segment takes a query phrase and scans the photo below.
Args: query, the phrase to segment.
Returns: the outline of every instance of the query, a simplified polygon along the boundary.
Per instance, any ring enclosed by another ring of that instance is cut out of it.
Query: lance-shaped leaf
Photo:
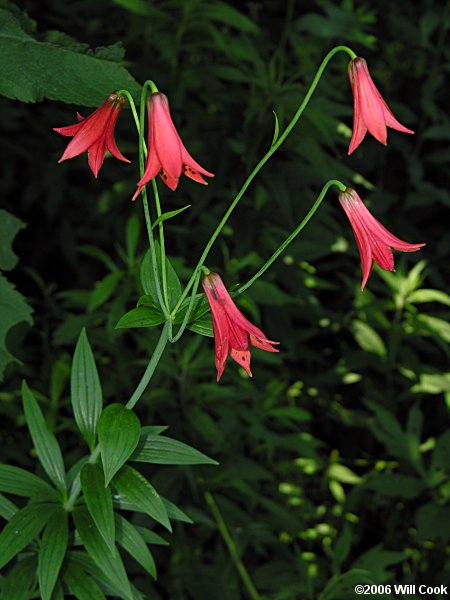
[[[75,420],[80,431],[92,451],[95,445],[96,431],[97,422],[101,414],[103,402],[101,386],[94,357],[84,327],[79,337],[74,354],[71,375],[71,399]]]
[[[36,556],[26,557],[16,564],[9,572],[2,582],[1,593],[0,598],[3,600],[28,600],[30,599],[35,580],[36,568]]]
[[[81,470],[81,485],[85,502],[91,516],[110,551],[114,555],[116,551],[115,544],[115,528],[114,513],[110,488],[105,486],[105,482],[103,470],[100,464],[91,464],[87,463]]]
[[[157,289],[153,269],[151,251],[148,250],[142,261],[140,274],[141,282],[144,292],[148,295],[156,299],[157,297]],[[181,285],[178,277],[167,256],[166,258],[167,288],[170,308],[173,308],[177,302],[181,294]],[[161,273],[161,254],[159,244],[155,241],[156,260],[158,267],[158,272]]]
[[[156,227],[162,222],[166,220],[174,217],[190,207],[192,205],[187,205],[183,207],[182,208],[171,211],[169,211],[160,215],[155,221],[152,225],[152,230]]]
[[[140,435],[140,423],[138,417],[131,411],[122,405],[118,404],[110,404],[103,412],[98,423],[98,433],[100,449],[105,479],[105,485],[106,487],[114,476],[132,454],[138,443]]]
[[[136,527],[119,514],[116,514],[116,519],[117,541],[152,577],[156,579],[157,575],[156,570],[156,566],[152,555],[146,543]]]
[[[116,325],[116,329],[127,328],[153,327],[162,323],[165,321],[165,317],[159,308],[155,306],[149,306],[145,305],[132,309],[122,316]]]
[[[61,506],[52,516],[45,528],[40,545],[38,559],[38,578],[40,591],[42,600],[51,600],[53,591],[58,578],[59,573],[66,552],[68,540],[68,516],[66,511]]]
[[[26,506],[18,511],[13,515],[5,526],[0,535],[0,569],[8,563],[11,559],[28,545],[41,531],[57,508],[57,505],[48,503],[34,503]]]
[[[173,503],[165,498],[162,497],[162,500],[168,515],[171,520],[176,520],[190,524],[194,524],[193,523],[192,519],[177,506]]]
[[[159,495],[153,486],[148,482],[144,476],[133,468],[125,465],[114,478],[114,485],[118,491],[141,510],[160,523],[170,531],[172,531],[171,525],[163,502]]]
[[[129,581],[121,558],[118,552],[113,556],[99,532],[86,508],[82,507],[78,507],[73,512],[73,516],[76,527],[82,541],[88,553],[107,579],[118,589],[126,600],[131,599],[132,595]]]
[[[18,511],[18,507],[12,502],[7,498],[0,493],[0,516],[6,520],[8,520]]]
[[[93,578],[88,575],[78,563],[70,559],[64,572],[64,579],[68,587],[71,594],[75,596],[79,600],[106,600],[105,596]]]
[[[16,495],[23,496],[37,500],[57,500],[60,494],[46,482],[39,477],[19,467],[8,465],[0,465],[0,491],[4,492],[8,492]]]
[[[49,477],[60,490],[65,491],[66,487],[65,472],[63,460],[60,448],[55,436],[49,430],[47,426],[41,410],[38,404],[25,381],[22,383],[22,393],[25,418],[39,459],[44,469]]]
[[[201,464],[212,464],[217,465],[218,463],[204,454],[186,444],[164,436],[147,434],[147,436],[141,437],[139,443],[130,460],[158,464],[188,465]]]

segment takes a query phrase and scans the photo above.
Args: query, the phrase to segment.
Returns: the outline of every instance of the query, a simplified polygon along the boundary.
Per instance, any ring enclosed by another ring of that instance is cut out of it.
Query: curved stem
[[[212,494],[208,491],[204,493],[205,500],[210,508],[216,522],[220,533],[236,568],[249,595],[252,600],[262,600],[245,566],[239,556],[238,550],[225,522],[218,506]]]
[[[159,234],[160,251],[161,261],[162,288],[165,305],[168,312],[170,309],[168,296],[167,281],[167,271],[165,249],[164,227],[162,219],[158,224]],[[158,218],[162,215],[161,208],[156,180],[155,177],[152,181],[152,186]]]
[[[122,89],[117,92],[118,95],[126,96],[128,100],[132,113],[138,133],[139,133],[140,129],[140,125],[139,118],[133,98],[127,89]]]
[[[181,337],[185,330],[189,321],[193,308],[193,306],[198,287],[200,280],[201,272],[201,268],[196,270],[196,278],[195,278],[189,303],[187,310],[179,329],[176,335],[172,337],[172,325],[170,321],[170,327],[169,342],[173,343],[177,342]]]
[[[161,291],[160,279],[158,269],[158,265],[156,253],[150,213],[148,203],[146,185],[141,191],[143,202],[144,212],[150,247],[152,262],[153,275],[155,280],[158,301],[162,311],[166,319],[170,316]],[[146,95],[147,85],[154,86],[153,82],[146,82],[142,88],[140,110],[139,125],[138,129],[139,135],[139,156],[140,176],[143,176],[145,168],[145,157],[147,153],[147,149],[145,145],[144,136],[144,128],[146,101]]]
[[[160,337],[146,369],[138,385],[126,405],[126,408],[132,410],[142,395],[151,379],[169,339],[168,332],[169,334],[169,323],[166,322],[162,330]]]
[[[337,46],[330,51],[324,58],[317,71],[309,89],[291,121],[278,139],[273,142],[271,147],[255,167],[247,178],[242,187],[222,218],[207,244],[181,296],[171,314],[174,315],[182,304],[194,282],[195,275],[199,267],[205,262],[210,250],[234,209],[257,174],[270,158],[278,149],[285,140],[300,118],[317,86],[324,71],[330,60],[339,52],[346,52],[352,60],[357,56],[351,49],[346,46]]]
[[[329,180],[323,187],[319,195],[310,210],[294,231],[292,232],[267,261],[249,281],[241,287],[235,291],[235,295],[239,295],[249,288],[272,264],[309,222],[321,204],[329,188],[334,185],[338,187],[340,191],[344,191],[347,187],[338,180]]]

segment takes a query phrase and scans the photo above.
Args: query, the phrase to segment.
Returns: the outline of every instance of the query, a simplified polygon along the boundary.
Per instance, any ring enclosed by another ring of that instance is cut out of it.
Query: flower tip
[[[143,189],[138,187],[131,200],[134,202],[142,190]]]

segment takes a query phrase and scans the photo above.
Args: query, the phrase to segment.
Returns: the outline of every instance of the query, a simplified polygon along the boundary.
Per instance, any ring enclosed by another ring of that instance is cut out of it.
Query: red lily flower
[[[374,261],[384,270],[394,271],[394,260],[392,249],[407,252],[415,252],[425,245],[424,243],[416,244],[410,244],[399,239],[390,232],[371,214],[358,195],[356,191],[350,188],[347,189],[339,194],[339,200],[348,217],[353,230],[360,255],[363,278],[361,292],[364,288],[371,273],[372,266]]]
[[[88,163],[96,179],[104,160],[106,149],[119,160],[130,163],[120,152],[114,139],[114,130],[116,122],[125,99],[113,92],[99,108],[85,119],[77,113],[79,123],[63,127],[53,129],[64,136],[73,137],[59,161],[59,163],[65,160],[76,157],[86,151],[88,152]]]
[[[216,273],[212,272],[202,277],[202,285],[210,305],[215,341],[215,347],[217,375],[217,381],[219,381],[225,368],[227,358],[229,354],[238,364],[244,368],[250,377],[253,377],[250,368],[250,356],[249,343],[256,347],[269,352],[279,352],[271,346],[278,343],[267,339],[263,332],[247,320],[238,309],[226,289],[220,276]]]
[[[365,59],[357,57],[349,63],[348,70],[351,86],[354,98],[354,108],[353,133],[349,147],[348,154],[350,154],[361,144],[368,130],[380,143],[387,145],[387,126],[405,133],[414,134],[412,130],[408,129],[396,120],[374,83],[369,73]]]
[[[148,154],[144,173],[138,184],[138,188],[132,199],[137,197],[145,185],[159,174],[164,182],[170,189],[175,190],[182,173],[197,182],[208,185],[202,176],[214,177],[214,175],[201,167],[190,155],[183,144],[173,123],[170,112],[168,99],[163,93],[157,92],[151,95],[147,101],[148,121]]]

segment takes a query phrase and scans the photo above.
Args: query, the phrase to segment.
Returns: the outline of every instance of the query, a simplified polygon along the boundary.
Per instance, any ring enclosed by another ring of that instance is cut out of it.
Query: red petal
[[[155,145],[155,149],[164,171],[173,179],[179,179],[182,171],[181,141],[172,120],[170,113],[168,99],[163,93],[156,93],[151,96],[151,99],[148,104],[148,111],[149,121],[153,130],[153,140]]]
[[[72,158],[81,154],[90,148],[100,137],[104,132],[114,105],[108,100],[90,116],[79,123],[71,127],[77,127],[78,130],[71,141],[66,148],[59,162]]]
[[[244,368],[250,377],[253,377],[250,369],[250,362],[251,358],[249,350],[244,351],[240,351],[232,349],[230,354],[233,359],[242,367]]]
[[[372,80],[365,60],[356,58],[355,61],[355,86],[358,91],[360,114],[365,126],[374,137],[383,144],[386,145],[387,141],[387,132],[382,97]]]
[[[367,129],[361,117],[360,104],[360,99],[357,86],[354,83],[354,77],[353,60],[349,65],[348,71],[354,99],[353,129],[352,137],[350,143],[348,152],[349,156],[362,142],[367,132]]]
[[[116,158],[120,160],[129,163],[131,161],[124,157],[118,148],[114,136],[114,130],[119,114],[119,108],[116,108],[112,113],[107,125],[105,141],[106,142],[106,146],[110,153]]]
[[[88,163],[96,179],[104,160],[106,149],[105,135],[104,135],[91,146],[88,151]]]

